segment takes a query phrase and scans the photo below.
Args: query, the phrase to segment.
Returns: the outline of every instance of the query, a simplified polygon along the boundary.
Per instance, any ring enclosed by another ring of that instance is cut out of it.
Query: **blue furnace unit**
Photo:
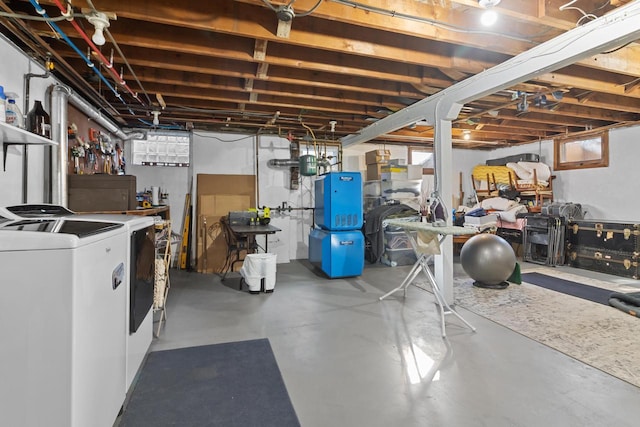
[[[314,219],[317,226],[323,229],[332,231],[361,229],[363,225],[363,213],[362,178],[360,172],[332,172],[315,181],[315,204]]]
[[[364,267],[364,237],[359,230],[345,231],[330,231],[316,228],[311,230],[309,238],[309,259],[312,264],[320,269],[331,278],[348,277],[361,275]]]
[[[363,225],[362,178],[360,172],[332,172],[315,181],[315,205],[314,218],[317,228],[311,230],[309,237],[309,259],[312,264],[318,267],[331,278],[357,276],[361,275],[364,267],[364,237],[360,231]]]

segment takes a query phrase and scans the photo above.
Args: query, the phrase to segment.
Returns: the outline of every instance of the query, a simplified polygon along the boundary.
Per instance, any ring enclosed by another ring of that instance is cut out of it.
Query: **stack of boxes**
[[[416,210],[416,215],[414,219],[419,220],[419,213],[422,199],[421,195],[422,183],[422,165],[407,165],[405,160],[399,159],[391,159],[389,150],[379,150],[368,151],[365,155],[367,166],[367,180],[363,183],[364,209],[365,213],[379,206],[392,202],[404,204]],[[381,259],[382,263],[393,266],[413,264],[416,260],[414,251],[404,230],[387,226],[384,231],[385,249]]]
[[[363,206],[365,214],[376,207],[383,205],[385,201],[382,197],[381,183],[382,167],[388,165],[390,158],[390,151],[385,149],[378,149],[365,153],[366,169],[366,180],[363,185],[363,192],[364,200]]]
[[[364,205],[364,211],[367,212],[376,207],[392,201],[405,204],[419,211],[421,203],[422,173],[422,165],[407,165],[404,159],[390,159],[390,150],[377,149],[366,153],[365,158],[367,166],[366,180],[363,185]]]

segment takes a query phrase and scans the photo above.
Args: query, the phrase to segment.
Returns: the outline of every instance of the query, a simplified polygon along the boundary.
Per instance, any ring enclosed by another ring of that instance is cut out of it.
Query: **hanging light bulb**
[[[471,132],[468,130],[463,130],[463,139],[465,140],[469,140],[471,136]]]
[[[481,16],[481,24],[488,27],[494,25],[497,21],[497,17],[498,19],[497,13],[493,10],[489,9],[485,11],[484,11],[482,15]]]
[[[96,45],[101,46],[105,44],[106,40],[104,36],[104,29],[110,26],[109,20],[105,13],[99,12],[94,12],[93,14],[88,16],[87,19],[95,28],[95,31],[92,37],[92,40]]]
[[[491,26],[495,24],[498,18],[498,14],[492,9],[495,6],[500,3],[500,0],[479,0],[479,5],[486,9],[482,14],[480,20],[482,25],[487,26]]]

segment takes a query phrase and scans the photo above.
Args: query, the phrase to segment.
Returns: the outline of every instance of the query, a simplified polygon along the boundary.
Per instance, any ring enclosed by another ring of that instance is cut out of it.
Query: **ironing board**
[[[396,292],[402,290],[406,299],[407,289],[414,281],[421,271],[425,273],[433,291],[439,310],[441,322],[442,336],[446,338],[445,319],[445,315],[452,314],[458,318],[475,333],[476,329],[459,314],[451,308],[445,299],[438,284],[435,279],[435,277],[428,264],[428,259],[435,254],[439,254],[439,244],[450,235],[456,236],[477,234],[476,230],[458,226],[435,226],[429,223],[413,222],[396,219],[387,220],[387,224],[393,226],[401,228],[405,231],[416,254],[417,260],[408,274],[399,286],[379,298],[380,301]],[[426,246],[425,242],[430,242]]]

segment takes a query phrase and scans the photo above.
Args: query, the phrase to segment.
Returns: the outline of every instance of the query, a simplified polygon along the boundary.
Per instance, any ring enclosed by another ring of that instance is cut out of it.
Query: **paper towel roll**
[[[159,201],[159,187],[155,186],[153,186],[151,187],[152,191],[152,204],[153,206],[157,206],[160,204]]]

